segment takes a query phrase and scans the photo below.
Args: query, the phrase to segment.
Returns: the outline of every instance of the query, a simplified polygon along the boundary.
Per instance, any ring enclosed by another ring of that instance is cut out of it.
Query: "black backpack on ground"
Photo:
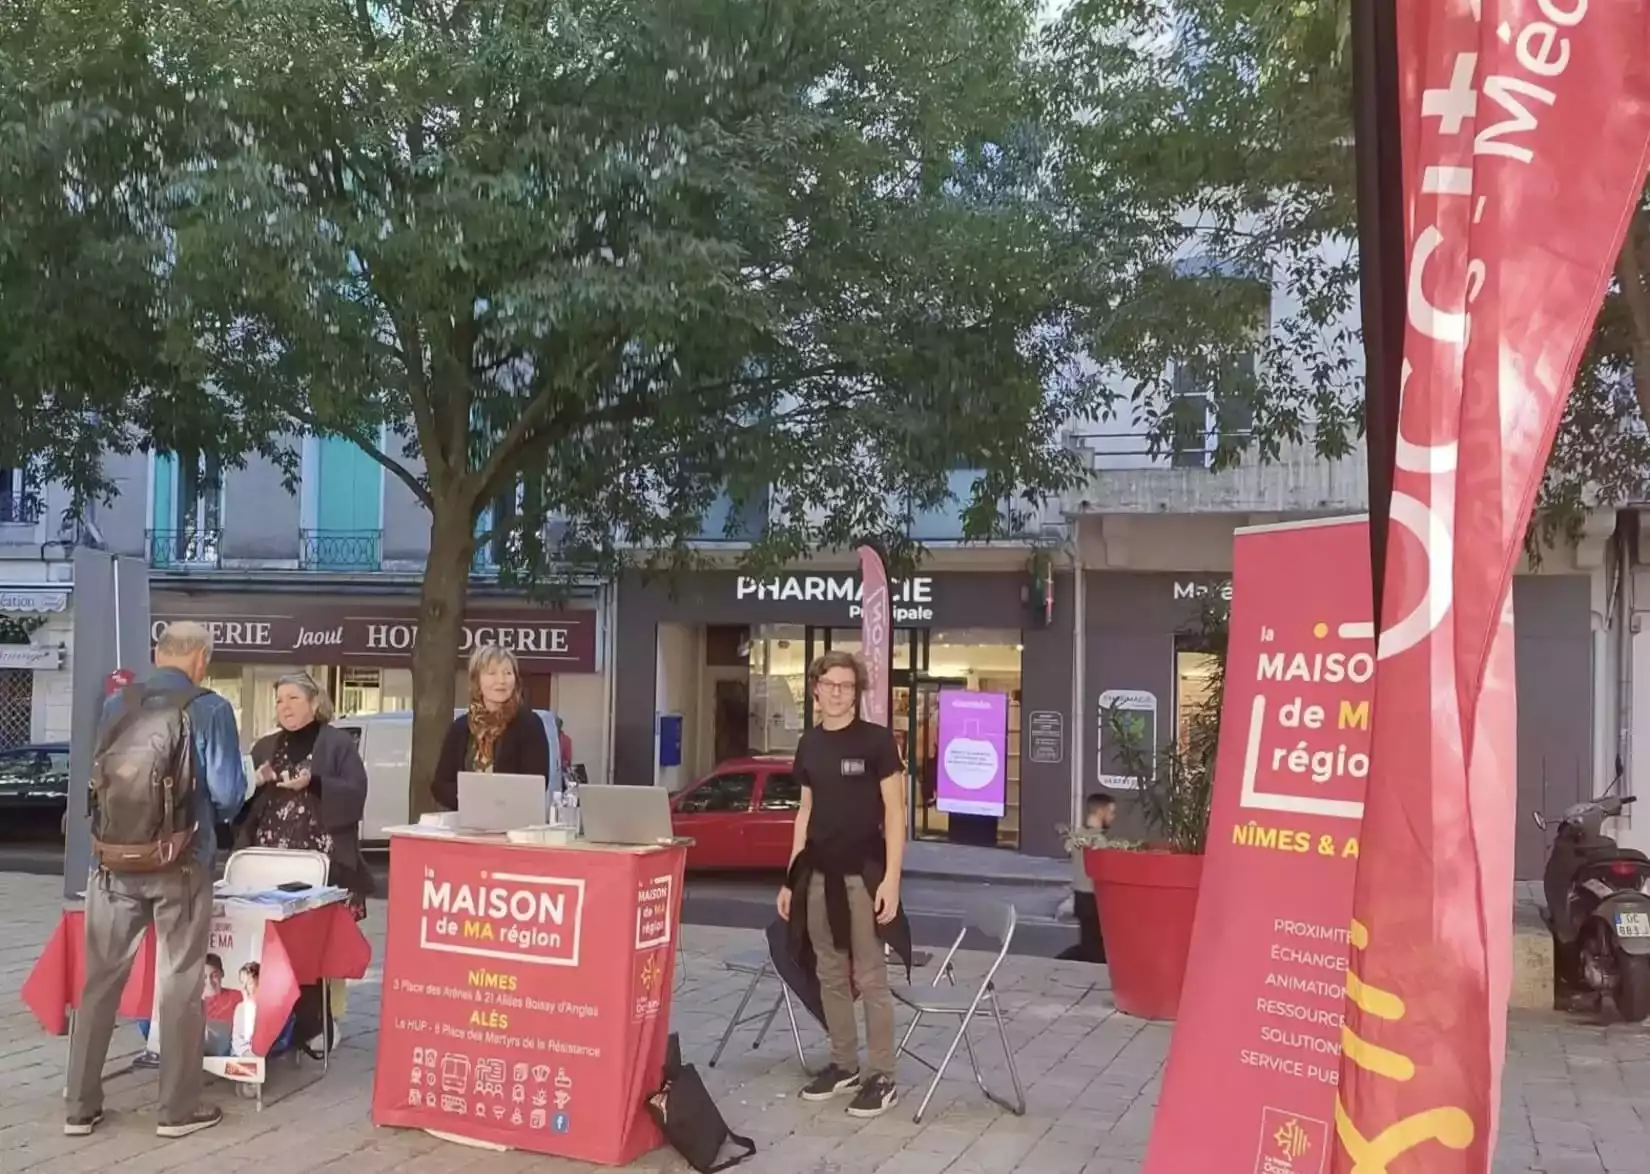
[[[694,1066],[682,1062],[678,1035],[672,1034],[669,1039],[661,1089],[646,1100],[647,1109],[669,1143],[698,1174],[714,1174],[738,1165],[755,1153],[757,1147],[751,1139],[730,1131]],[[723,1148],[729,1142],[745,1151],[728,1159],[717,1161]]]
[[[113,873],[147,874],[171,870],[190,859],[200,825],[195,746],[188,706],[207,692],[199,688],[160,689],[136,682],[124,687],[115,710],[101,726],[91,777],[89,803],[93,855],[98,867]]]

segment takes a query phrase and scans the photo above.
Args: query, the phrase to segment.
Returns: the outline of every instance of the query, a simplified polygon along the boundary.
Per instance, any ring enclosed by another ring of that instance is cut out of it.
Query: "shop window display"
[[[753,630],[749,643],[747,691],[750,754],[794,754],[805,721],[807,656],[805,628],[790,626],[772,626]]]
[[[1176,654],[1175,734],[1177,743],[1184,745],[1188,736],[1188,723],[1208,700],[1212,687],[1212,681],[1217,665],[1217,659],[1213,654],[1194,647],[1177,645]]]
[[[916,838],[957,839],[1014,847],[1020,843],[1020,731],[1021,645],[1018,631],[975,630],[917,631],[907,633],[906,664],[915,661],[917,672],[896,664],[892,720],[912,779],[911,798],[912,833]],[[979,817],[953,817],[937,808],[939,692],[948,689],[1004,693],[1008,698],[1008,715],[1005,813],[1001,819],[981,821]]]
[[[891,643],[891,726],[910,778],[911,832],[916,838],[985,840],[1007,848],[1019,846],[1021,645],[1019,631],[895,629]],[[703,695],[712,699],[713,760],[699,769],[747,755],[791,755],[805,726],[817,720],[805,677],[811,659],[833,649],[858,653],[861,645],[859,628],[768,625],[744,629],[706,628]],[[1006,811],[1000,820],[953,819],[937,807],[938,696],[942,689],[1000,692],[1008,697]]]
[[[257,738],[275,729],[274,684],[282,675],[305,671],[326,688],[340,717],[407,711],[412,707],[411,670],[292,664],[283,665],[218,663],[210,665],[203,685],[224,696],[234,710],[243,750],[248,749]],[[467,678],[459,672],[454,704],[461,707],[466,704]]]

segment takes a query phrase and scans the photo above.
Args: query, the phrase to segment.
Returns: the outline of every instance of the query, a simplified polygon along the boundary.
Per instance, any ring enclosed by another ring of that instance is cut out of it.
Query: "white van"
[[[362,822],[361,836],[363,844],[384,844],[388,838],[385,829],[408,824],[410,820],[409,795],[412,719],[411,710],[336,718],[332,724],[354,735],[368,775],[369,785]],[[551,774],[547,784],[552,791],[560,790],[563,781],[556,715],[553,711],[537,710],[549,739]],[[455,709],[455,718],[466,711]]]

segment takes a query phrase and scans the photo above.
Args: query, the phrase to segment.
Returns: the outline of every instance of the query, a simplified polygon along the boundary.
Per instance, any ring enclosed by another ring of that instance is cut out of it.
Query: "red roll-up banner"
[[[1398,0],[1408,270],[1402,389],[1378,653],[1372,758],[1353,907],[1333,1170],[1340,1174],[1480,1174],[1489,1170],[1494,1149],[1508,997],[1517,768],[1510,581],[1562,409],[1645,179],[1650,132],[1650,2],[1643,0]]]
[[[1366,520],[1359,516],[1239,529],[1234,537],[1231,606],[1220,739],[1205,856],[1187,967],[1169,1059],[1144,1166],[1144,1174],[1324,1174],[1331,1146],[1351,907],[1367,774],[1375,659]]]
[[[888,727],[890,704],[891,603],[886,569],[879,553],[871,545],[865,544],[857,548],[861,571],[861,655],[868,672],[868,679],[861,700],[861,716],[865,721]]]

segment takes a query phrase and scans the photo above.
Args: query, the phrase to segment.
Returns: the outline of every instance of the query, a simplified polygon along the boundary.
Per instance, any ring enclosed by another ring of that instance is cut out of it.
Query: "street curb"
[[[1059,888],[1070,888],[1071,880],[1069,874],[1057,878],[1049,876],[1028,874],[990,874],[986,875],[908,866],[901,869],[902,877],[955,882]]]
[[[907,867],[901,871],[904,877],[947,882],[972,883],[988,886],[998,885],[1062,889],[1070,888],[1070,877],[1057,878],[1025,874],[1019,875],[990,875],[968,874],[945,870]],[[5,860],[0,853],[0,873],[45,876],[62,874],[62,861],[44,858],[36,859],[25,856]]]

